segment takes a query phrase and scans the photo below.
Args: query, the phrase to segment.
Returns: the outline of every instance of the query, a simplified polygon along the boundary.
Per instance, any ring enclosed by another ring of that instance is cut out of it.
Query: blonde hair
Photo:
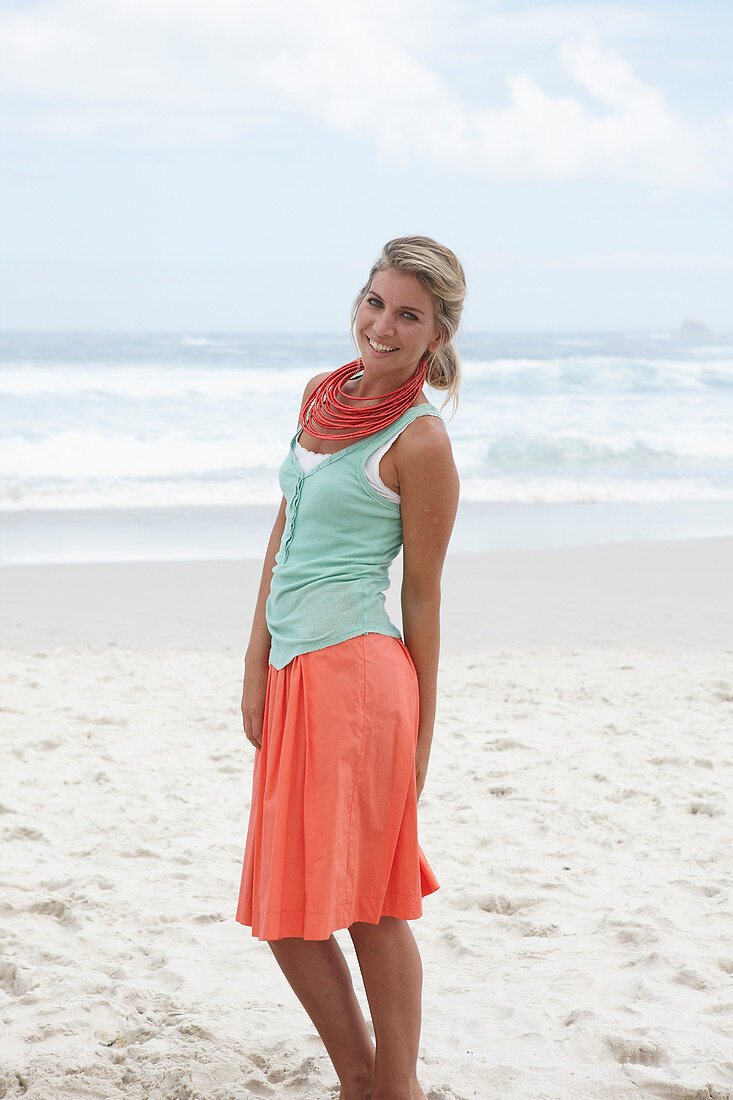
[[[435,324],[438,330],[440,342],[435,351],[428,353],[427,384],[436,389],[447,390],[447,396],[441,408],[452,398],[453,404],[451,416],[456,413],[461,376],[460,360],[453,342],[458,328],[466,290],[465,274],[459,260],[450,249],[425,236],[406,236],[388,241],[384,246],[380,256],[372,267],[367,281],[355,298],[352,306],[350,332],[358,352],[354,331],[357,312],[368,293],[373,278],[377,272],[389,269],[407,273],[415,277],[429,294],[433,302]]]

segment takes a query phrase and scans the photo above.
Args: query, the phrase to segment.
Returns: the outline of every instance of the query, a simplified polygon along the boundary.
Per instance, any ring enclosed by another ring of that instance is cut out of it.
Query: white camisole
[[[369,454],[365,462],[365,472],[367,479],[376,492],[393,502],[400,503],[400,496],[384,484],[379,475],[379,464],[383,456],[397,437],[402,433],[403,428],[381,445]],[[294,447],[295,456],[303,472],[307,473],[317,465],[326,455],[306,450],[296,439]]]

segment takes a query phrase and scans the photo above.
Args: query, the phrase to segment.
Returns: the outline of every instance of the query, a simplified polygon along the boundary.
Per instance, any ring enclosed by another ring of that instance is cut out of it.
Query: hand
[[[247,738],[257,749],[261,748],[264,711],[269,665],[267,658],[254,659],[245,657],[245,670],[241,706],[244,732]]]
[[[430,750],[430,743],[418,739],[415,756],[416,793],[418,802],[422,792],[426,779]]]

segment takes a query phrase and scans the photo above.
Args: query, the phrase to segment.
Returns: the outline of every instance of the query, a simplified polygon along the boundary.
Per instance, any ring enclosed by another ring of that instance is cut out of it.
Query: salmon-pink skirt
[[[327,939],[333,931],[356,922],[378,923],[383,915],[412,919],[422,916],[422,898],[440,886],[418,843],[416,786],[414,757],[419,717],[417,676],[409,651],[401,639],[370,632],[296,657],[281,671],[269,666],[261,749],[255,751],[251,805],[236,920],[252,928],[252,935],[264,941],[294,936],[310,940]]]

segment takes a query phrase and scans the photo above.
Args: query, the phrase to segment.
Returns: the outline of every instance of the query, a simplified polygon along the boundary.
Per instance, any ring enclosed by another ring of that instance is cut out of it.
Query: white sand
[[[442,885],[413,926],[426,966],[420,1079],[430,1100],[612,1100],[661,1097],[718,1100],[733,1098],[733,832],[729,796],[733,781],[733,546],[727,539],[452,559],[447,569],[439,713],[430,771],[419,809],[422,846]],[[237,1100],[253,1097],[324,1098],[338,1094],[329,1060],[267,947],[234,921],[255,751],[241,733],[239,702],[249,589],[255,574],[247,565],[176,564],[0,569],[4,593],[0,722],[5,747],[1,802],[0,1097]],[[336,935],[358,975],[347,931]]]
[[[733,538],[665,542],[449,556],[444,574],[442,623],[444,652],[476,653],[504,647],[541,649],[579,646],[648,645],[685,650],[690,646],[717,649],[733,645]],[[0,645],[23,648],[75,643],[176,647],[245,650],[262,566],[252,561],[223,561],[0,567]],[[387,601],[394,622],[399,620],[399,557]]]

